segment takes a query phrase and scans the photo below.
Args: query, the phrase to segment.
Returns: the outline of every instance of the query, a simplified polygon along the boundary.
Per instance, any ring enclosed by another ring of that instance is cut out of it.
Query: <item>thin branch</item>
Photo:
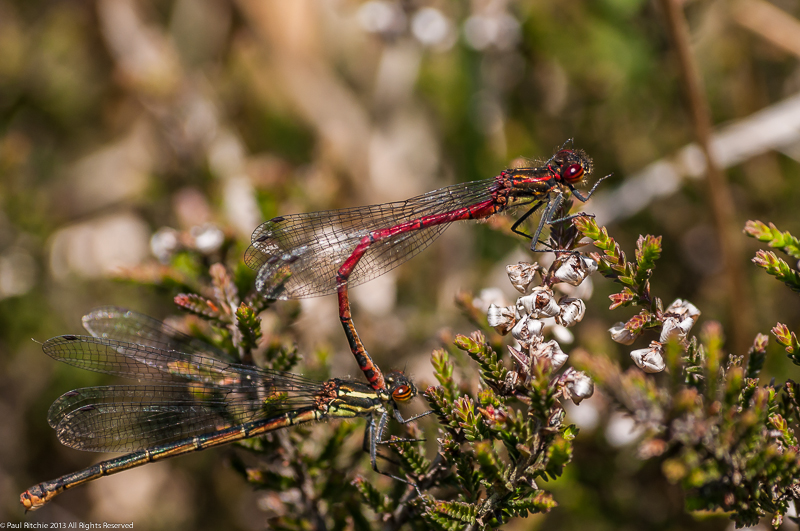
[[[660,0],[667,24],[677,55],[682,78],[684,82],[691,118],[698,143],[706,161],[708,193],[711,209],[718,235],[724,268],[725,282],[733,334],[732,341],[735,349],[744,351],[749,343],[748,339],[751,335],[749,328],[748,307],[740,302],[746,300],[744,278],[742,267],[742,246],[740,238],[741,224],[735,221],[733,197],[725,175],[720,169],[710,148],[713,128],[709,108],[702,81],[690,49],[690,38],[687,22],[682,9],[682,3],[678,0]]]

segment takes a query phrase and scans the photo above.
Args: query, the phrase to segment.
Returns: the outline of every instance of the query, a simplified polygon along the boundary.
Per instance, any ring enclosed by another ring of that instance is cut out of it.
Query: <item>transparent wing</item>
[[[154,319],[122,308],[105,307],[94,310],[83,318],[84,325],[94,336],[68,335],[48,339],[42,346],[44,352],[55,359],[80,368],[142,381],[160,382],[160,385],[110,386],[79,389],[66,393],[52,404],[47,418],[63,444],[77,449],[93,451],[132,451],[202,435],[299,408],[312,407],[324,384],[298,375],[223,361],[221,352]],[[220,354],[214,358],[204,353]]]
[[[220,359],[228,359],[228,355],[216,348],[181,332],[151,317],[124,308],[112,306],[96,308],[82,318],[84,328],[93,336],[100,338],[107,338],[159,348],[166,350],[176,350],[188,353],[203,354],[209,354]]]
[[[61,443],[79,450],[109,452],[130,452],[206,434],[301,407],[314,406],[313,392],[308,388],[302,391],[277,393],[273,388],[271,397],[261,398],[261,393],[202,386],[157,386],[113,386],[78,389],[67,393],[54,402],[48,414],[48,422],[54,428]]]
[[[316,382],[294,374],[262,369],[252,366],[225,362],[211,357],[110,339],[76,335],[65,335],[52,338],[42,344],[43,351],[52,358],[80,368],[141,381],[145,380],[172,383],[183,381],[190,381],[229,388],[250,388],[257,385],[300,387],[307,385],[315,386]]]
[[[494,178],[449,186],[405,201],[339,210],[333,210],[277,217],[260,225],[253,233],[251,245],[245,253],[245,262],[258,272],[257,289],[269,297],[283,299],[313,297],[333,293],[337,288],[336,272],[365,238],[376,231],[382,231],[385,237],[369,245],[348,280],[348,285],[355,286],[381,275],[403,263],[426,248],[449,224],[443,223],[412,230],[408,225],[421,218],[451,212],[489,200],[498,185]]]

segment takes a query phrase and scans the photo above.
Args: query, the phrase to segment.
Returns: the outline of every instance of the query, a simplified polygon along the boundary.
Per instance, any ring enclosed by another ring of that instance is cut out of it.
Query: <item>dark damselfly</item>
[[[360,207],[275,217],[259,226],[253,233],[251,244],[245,254],[245,262],[257,272],[256,288],[270,298],[285,299],[313,297],[338,292],[340,318],[352,352],[373,389],[385,389],[387,384],[382,373],[364,347],[353,324],[347,287],[362,284],[391,270],[422,251],[451,223],[463,220],[481,220],[514,207],[533,204],[512,226],[512,231],[531,240],[531,249],[539,252],[540,237],[544,226],[587,214],[582,212],[554,219],[568,192],[582,202],[587,202],[603,179],[598,180],[585,196],[576,189],[592,172],[592,160],[581,150],[561,147],[554,156],[539,166],[505,170],[494,178],[452,185],[403,201]],[[537,211],[542,214],[536,230],[532,237],[517,228]]]
[[[366,384],[345,379],[331,379],[320,383],[294,374],[228,362],[225,354],[154,319],[122,308],[106,307],[92,311],[82,319],[91,336],[65,335],[46,340],[43,351],[55,359],[80,368],[156,384],[120,385],[77,389],[64,394],[49,407],[48,420],[62,444],[80,450],[104,452],[133,452],[34,486],[21,494],[20,501],[27,510],[36,510],[65,490],[99,478],[153,462],[265,434],[285,427],[332,419],[366,417],[365,447],[369,449],[372,467],[377,471],[377,446],[384,443],[383,436],[390,415],[405,424],[430,412],[404,419],[397,408],[398,403],[408,402],[418,391],[401,372],[387,373],[387,389],[376,391]]]

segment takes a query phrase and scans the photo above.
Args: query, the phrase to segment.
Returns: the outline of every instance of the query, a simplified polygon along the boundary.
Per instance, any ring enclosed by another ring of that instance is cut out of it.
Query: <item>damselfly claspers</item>
[[[281,428],[328,419],[366,417],[365,445],[369,450],[373,469],[377,470],[377,445],[384,443],[383,436],[389,414],[405,424],[430,412],[404,420],[396,405],[408,401],[418,393],[413,384],[400,372],[387,373],[387,389],[377,391],[363,383],[342,379],[320,382],[289,373],[269,370],[224,361],[224,353],[147,316],[116,307],[104,307],[85,315],[82,322],[92,336],[66,335],[49,339],[43,345],[43,351],[53,358],[83,369],[158,383],[145,385],[92,387],[73,390],[58,398],[49,409],[48,420],[62,444],[80,450],[107,452],[121,451],[134,452],[32,487],[20,495],[20,501],[27,510],[36,510],[65,490],[98,478],[157,461],[265,434]]]
[[[386,380],[364,347],[352,322],[347,286],[355,286],[386,273],[425,249],[450,223],[463,220],[481,220],[514,207],[533,204],[531,208],[513,224],[511,231],[531,239],[531,249],[536,252],[544,225],[568,220],[584,213],[553,219],[568,192],[582,202],[588,201],[603,178],[596,183],[585,196],[575,188],[592,172],[592,160],[581,150],[562,148],[554,156],[539,166],[505,170],[492,179],[456,184],[403,201],[369,206],[275,217],[259,226],[253,233],[251,244],[245,254],[245,262],[257,272],[256,288],[270,298],[287,299],[319,296],[338,292],[339,313],[351,350],[373,389],[386,389]],[[543,206],[542,217],[532,238],[518,229],[519,225]]]

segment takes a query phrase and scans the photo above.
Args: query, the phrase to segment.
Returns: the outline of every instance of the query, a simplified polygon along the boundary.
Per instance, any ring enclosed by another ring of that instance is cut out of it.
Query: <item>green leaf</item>
[[[211,277],[214,296],[219,306],[224,314],[229,315],[233,308],[239,307],[239,301],[238,290],[224,265],[217,263],[209,267],[209,273]]]
[[[748,352],[748,358],[746,376],[748,378],[757,379],[763,367],[766,357],[766,350],[769,339],[766,335],[760,333],[756,335],[753,345]]]
[[[478,508],[473,504],[454,501],[441,501],[436,503],[435,510],[439,513],[453,520],[466,524],[472,524],[476,523]]]
[[[193,294],[185,294],[181,293],[174,297],[174,303],[178,306],[185,310],[198,315],[212,319],[222,321],[223,319],[223,313],[217,304],[199,295]]]
[[[767,242],[769,246],[780,250],[796,259],[800,259],[800,240],[794,237],[788,232],[780,232],[775,225],[771,223],[767,225],[759,221],[748,221],[745,226],[744,233],[763,242]]]
[[[431,362],[434,368],[434,375],[441,385],[446,399],[451,403],[458,398],[459,393],[453,378],[454,366],[450,360],[448,352],[443,349],[437,349],[432,352],[431,358]]]
[[[419,450],[417,446],[411,442],[399,441],[392,439],[390,443],[400,459],[400,464],[402,469],[409,471],[416,477],[420,477],[426,474],[430,468],[431,464]]]
[[[459,425],[462,429],[467,440],[470,441],[477,441],[483,439],[483,434],[484,428],[481,416],[476,414],[476,408],[471,398],[467,396],[462,396],[454,402],[454,411],[459,421]]]
[[[429,386],[423,395],[426,400],[441,424],[448,429],[454,438],[460,438],[462,435],[459,424],[459,418],[454,412],[451,403],[445,398],[445,390],[440,386],[435,387]]]
[[[769,274],[775,277],[786,284],[791,289],[796,292],[800,292],[800,273],[792,268],[783,260],[779,258],[771,251],[758,250],[756,255],[752,260],[755,264],[763,268]]]
[[[234,340],[234,344],[239,343],[237,346],[243,351],[249,355],[258,346],[262,336],[261,324],[261,320],[253,309],[243,304],[236,309],[235,315],[236,321],[236,326],[239,332],[238,341]]]
[[[572,460],[573,454],[573,450],[572,443],[560,437],[555,439],[553,443],[548,447],[545,462],[545,466],[542,472],[547,478],[554,479],[562,475],[564,467]]]
[[[497,389],[499,389],[503,387],[508,370],[504,366],[502,361],[486,341],[485,336],[479,332],[475,332],[469,337],[458,335],[453,343],[460,349],[466,352],[474,360],[479,364],[481,377],[490,385]]]
[[[351,483],[358,491],[366,504],[376,513],[383,513],[390,512],[392,504],[390,499],[384,495],[371,483],[359,475],[354,478]]]
[[[790,358],[795,365],[800,365],[800,344],[795,333],[790,331],[786,325],[779,323],[771,330],[780,345],[784,346],[789,358]]]

